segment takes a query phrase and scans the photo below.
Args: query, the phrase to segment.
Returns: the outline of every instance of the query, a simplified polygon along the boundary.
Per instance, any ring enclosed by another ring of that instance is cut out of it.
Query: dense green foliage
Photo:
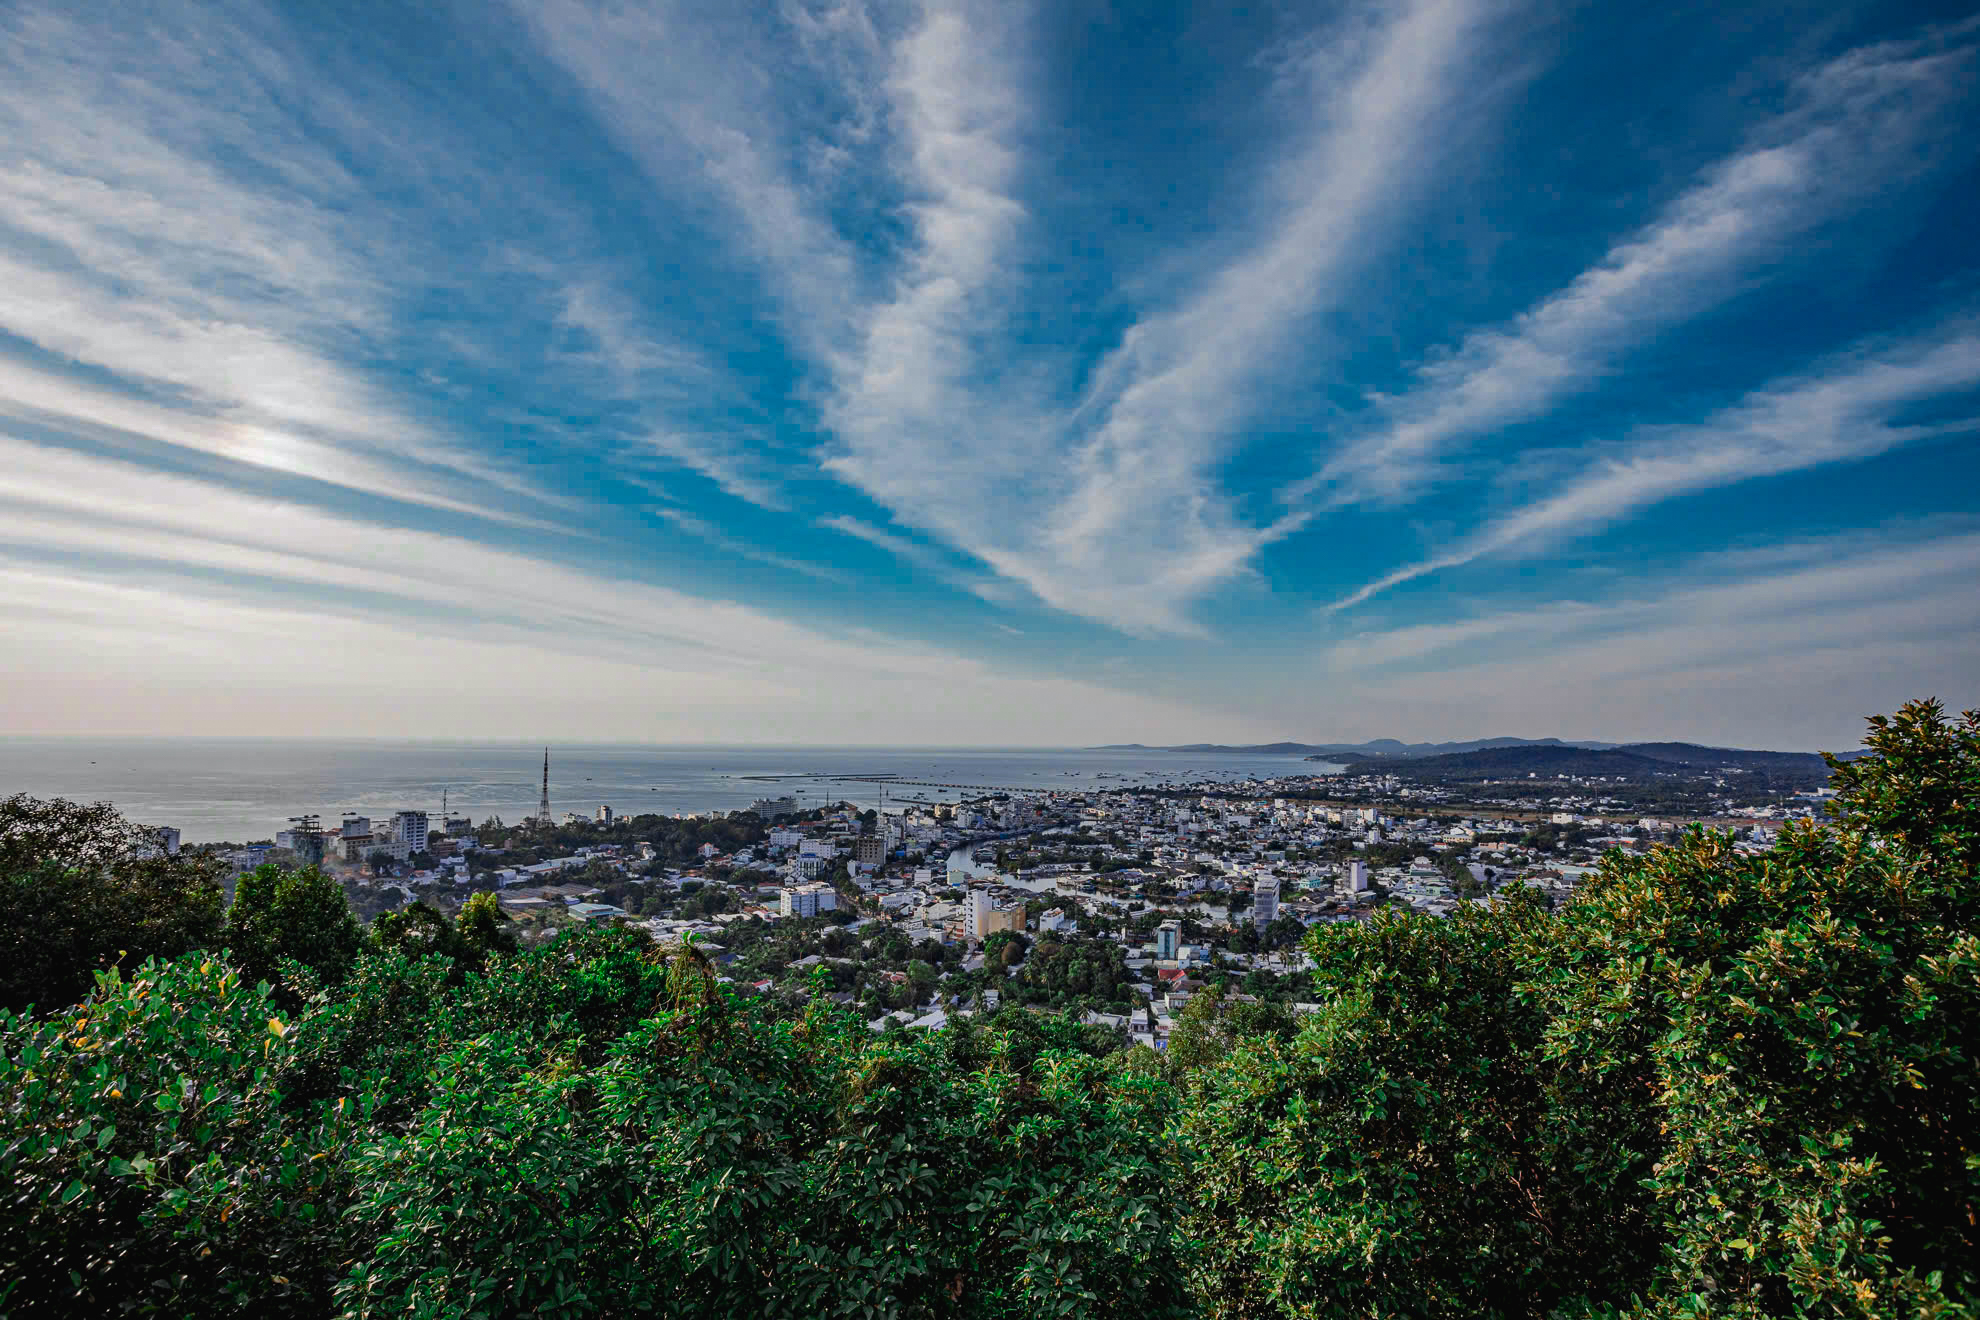
[[[1967,1316],[1980,1304],[1980,941],[1980,718],[1953,724],[1923,702],[1872,728],[1872,757],[1838,768],[1836,821],[1752,854],[1706,832],[1642,854],[1616,853],[1561,912],[1521,894],[1444,920],[1401,912],[1313,932],[1316,1013],[1200,990],[1161,1056],[1047,1012],[1014,1007],[933,1033],[877,1033],[823,1001],[737,995],[694,948],[662,951],[631,930],[575,928],[549,946],[518,952],[491,900],[451,921],[417,907],[386,921],[347,959],[346,916],[306,872],[245,880],[224,953],[217,911],[204,928],[211,954],[152,944],[63,1000],[53,979],[16,1000],[42,1009],[0,1018],[0,1312],[19,1315],[682,1316]],[[1112,995],[1116,967],[1083,941],[1038,940],[1024,954],[1018,987]],[[116,876],[145,859],[88,852],[78,825],[65,852],[4,854],[7,876]]]
[[[19,1010],[31,1004],[52,1008],[73,1003],[88,992],[97,969],[218,946],[223,914],[223,896],[217,868],[203,857],[161,855],[149,833],[121,819],[108,804],[84,805],[17,795],[0,802],[0,1007]]]
[[[342,981],[363,946],[363,934],[350,911],[342,885],[313,866],[289,872],[267,863],[239,877],[228,913],[224,938],[243,974],[252,979],[276,979],[282,959],[294,959],[330,985]]]

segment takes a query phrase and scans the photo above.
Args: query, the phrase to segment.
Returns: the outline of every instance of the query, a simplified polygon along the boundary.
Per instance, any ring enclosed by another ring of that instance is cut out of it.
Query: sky
[[[1980,20],[1972,8],[1839,0],[1611,5],[1484,0],[1234,6],[1066,0],[773,0],[767,4],[606,2],[83,5],[6,0],[0,28],[0,736],[193,734],[984,745],[1548,736],[1802,748],[1855,746],[1864,717],[1921,696],[1980,706]]]

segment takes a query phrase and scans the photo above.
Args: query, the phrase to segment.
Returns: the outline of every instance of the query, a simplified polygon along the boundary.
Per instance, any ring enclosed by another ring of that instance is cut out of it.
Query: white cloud
[[[1212,720],[1183,706],[1064,680],[1007,674],[951,650],[864,633],[825,633],[748,608],[431,532],[394,529],[0,435],[0,607],[11,619],[0,678],[10,692],[37,694],[0,712],[7,733],[111,732],[507,734],[552,723],[573,735],[733,740],[1064,742],[1107,739],[1151,727],[1201,737]]]
[[[817,580],[849,585],[852,580],[836,570],[773,552],[747,541],[730,535],[701,517],[679,509],[658,508],[653,511],[656,516],[686,533],[705,541],[723,551]]]
[[[13,384],[28,380],[44,406],[60,390],[82,420],[144,408],[144,434],[289,473],[353,485],[389,470],[387,486],[402,498],[454,508],[471,487],[479,500],[534,493],[499,460],[477,455],[407,412],[348,362],[377,353],[394,320],[397,289],[429,256],[372,203],[331,146],[307,132],[288,103],[335,96],[242,24],[188,12],[110,26],[90,23],[80,12],[28,7],[11,14],[0,48],[0,135],[11,147],[0,167],[0,330],[82,370],[66,381],[23,362],[2,362]]]
[[[1016,603],[1020,597],[1016,587],[1003,581],[967,572],[955,566],[947,556],[933,548],[847,515],[834,515],[818,520],[816,525],[863,541],[882,549],[914,566],[933,578],[968,591],[993,604],[1008,605]]]
[[[750,743],[1076,745],[1142,735],[1181,741],[1224,727],[1222,720],[1169,704],[1074,681],[1000,674],[967,657],[943,656],[939,665],[900,664],[876,646],[854,670],[797,645],[773,663],[746,668],[636,648],[586,650],[522,630],[489,628],[468,635],[374,613],[291,607],[166,581],[121,581],[0,559],[0,605],[13,621],[0,673],[10,692],[34,692],[35,701],[0,706],[0,731],[8,735],[164,735],[529,737],[547,728],[574,739]]]
[[[1794,244],[1837,216],[1858,209],[1920,169],[1945,166],[1947,154],[1919,149],[1964,131],[1956,109],[1970,101],[1976,47],[1929,39],[1859,48],[1798,80],[1791,107],[1755,132],[1746,148],[1715,166],[1646,228],[1615,247],[1571,284],[1525,311],[1510,326],[1474,332],[1450,357],[1424,368],[1415,389],[1380,403],[1381,425],[1330,461],[1317,476],[1286,493],[1296,503],[1324,489],[1338,502],[1399,498],[1434,478],[1439,457],[1470,439],[1542,415],[1561,399],[1601,386],[1625,353],[1738,294],[1749,282],[1790,255]]]
[[[1906,423],[1898,419],[1910,405],[1980,387],[1980,336],[1965,326],[1908,343],[1855,351],[1808,376],[1769,385],[1696,425],[1645,429],[1593,462],[1556,492],[1493,524],[1449,550],[1394,571],[1356,590],[1330,608],[1347,609],[1401,584],[1490,555],[1541,552],[1573,534],[1597,530],[1666,499],[1758,478],[1875,456],[1902,445],[1980,426],[1980,419]]]
[[[1367,243],[1372,222],[1410,195],[1428,171],[1431,128],[1485,8],[1459,0],[1423,0],[1369,39],[1364,62],[1343,81],[1315,62],[1310,106],[1322,127],[1298,142],[1275,172],[1253,246],[1175,306],[1142,319],[1100,369],[1094,394],[1070,415],[1030,399],[1020,378],[983,379],[996,368],[975,346],[1002,328],[1023,211],[1012,195],[1022,108],[1011,89],[1018,76],[1006,37],[947,11],[931,17],[904,47],[893,87],[912,165],[906,177],[928,200],[916,212],[919,253],[893,299],[875,314],[865,352],[829,416],[843,449],[831,466],[905,521],[957,544],[1056,607],[1135,633],[1198,633],[1185,608],[1209,586],[1238,572],[1266,534],[1238,522],[1212,471],[1249,403],[1249,389],[1278,365],[1300,320],[1329,304],[1331,282]]]
[[[682,5],[622,6],[576,0],[515,5],[547,53],[573,75],[616,140],[669,196],[695,195],[722,208],[721,227],[737,226],[750,259],[774,274],[791,333],[816,357],[829,360],[854,337],[863,274],[853,246],[819,213],[819,194],[840,155],[867,130],[860,99],[879,67],[872,29],[855,6],[837,6],[822,16],[792,5],[777,11],[775,32],[798,31],[807,68],[793,68],[788,50],[768,44],[757,23],[768,11],[747,8],[686,14]],[[785,85],[801,81],[806,90],[830,89],[853,112],[835,117],[816,113],[797,128],[778,112]]]
[[[1253,204],[1249,246],[1133,327],[1084,402],[1069,411],[1037,393],[1037,363],[1012,365],[1006,340],[1030,235],[1020,146],[1044,128],[1031,119],[1026,9],[972,0],[925,0],[896,31],[835,6],[830,21],[801,20],[804,77],[825,76],[843,117],[809,115],[799,127],[778,110],[777,81],[791,74],[791,58],[754,28],[725,47],[669,10],[632,13],[571,1],[529,10],[546,47],[588,90],[612,130],[670,193],[693,167],[742,229],[745,249],[788,308],[793,335],[828,379],[829,469],[886,507],[898,522],[939,536],[1055,606],[1135,633],[1196,632],[1186,607],[1210,585],[1236,574],[1271,531],[1242,525],[1214,474],[1261,380],[1284,367],[1303,319],[1327,309],[1352,261],[1376,240],[1376,229],[1432,177],[1450,100],[1460,92],[1495,0],[1420,0],[1344,22],[1310,54],[1298,128]],[[870,165],[867,204],[898,198],[907,240],[878,253],[852,244],[828,219],[838,168],[851,159]]]
[[[1301,676],[1307,688],[1353,692],[1343,736],[1483,736],[1510,733],[1616,739],[1680,738],[1721,745],[1847,748],[1856,744],[1864,715],[1891,711],[1907,699],[1937,694],[1955,709],[1980,703],[1980,597],[1970,587],[1980,568],[1980,534],[1969,530],[1926,538],[1847,538],[1702,558],[1683,567],[1663,591],[1638,587],[1597,602],[1559,601],[1446,622],[1356,633],[1317,651],[1318,674]]]

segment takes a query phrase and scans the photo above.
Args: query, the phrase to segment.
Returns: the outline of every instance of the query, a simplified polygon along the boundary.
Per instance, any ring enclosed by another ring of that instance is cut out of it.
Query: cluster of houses
[[[1182,1008],[1213,973],[1296,972],[1305,964],[1285,939],[1237,940],[1241,927],[1260,934],[1289,918],[1301,923],[1363,920],[1385,902],[1444,915],[1517,882],[1565,899],[1593,868],[1527,842],[1532,815],[1412,816],[1407,789],[1398,788],[1400,806],[1339,805],[1311,800],[1312,778],[1254,783],[1242,795],[1221,784],[1182,792],[1129,789],[1015,793],[964,803],[908,803],[876,817],[845,809],[801,823],[774,822],[760,842],[727,856],[705,844],[699,868],[657,868],[654,845],[601,842],[562,857],[469,873],[474,834],[467,819],[402,810],[385,822],[349,816],[336,831],[294,830],[276,845],[354,864],[431,854],[434,867],[405,878],[404,890],[493,880],[505,909],[545,935],[572,921],[640,921],[662,942],[688,938],[719,957],[725,928],[738,920],[808,920],[853,907],[855,927],[884,922],[910,941],[965,946],[964,968],[981,967],[981,946],[1002,932],[1116,940],[1142,1002],[1129,1014],[1094,1013],[1089,1020],[1161,1048]],[[701,917],[640,917],[603,900],[600,876],[634,877],[677,890],[706,881],[715,867],[731,881],[732,909]],[[1552,812],[1547,823],[1609,830],[1582,841],[1586,850],[1634,846],[1667,833],[1673,822],[1599,820],[1571,807]],[[925,1005],[875,1021],[937,1029],[954,1015],[997,1006],[995,988],[964,1001],[937,988]],[[1773,830],[1760,822],[1744,828],[1743,848],[1771,847]],[[1183,939],[1184,918],[1215,933],[1215,943]],[[263,849],[234,857],[237,868],[267,860]],[[1149,914],[1165,918],[1148,934]]]

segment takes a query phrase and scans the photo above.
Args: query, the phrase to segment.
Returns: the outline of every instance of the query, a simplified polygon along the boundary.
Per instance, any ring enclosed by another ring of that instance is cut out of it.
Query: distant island
[[[1819,754],[1716,748],[1692,744],[1665,742],[1594,748],[1572,745],[1502,745],[1457,753],[1399,758],[1367,758],[1348,763],[1348,774],[1391,774],[1414,780],[1452,783],[1532,776],[1551,779],[1573,776],[1615,778],[1639,782],[1682,775],[1765,773],[1803,777],[1819,784],[1830,772]]]
[[[1629,773],[1655,763],[1683,766],[1695,771],[1711,768],[1827,774],[1820,753],[1724,748],[1681,742],[1625,743],[1553,738],[1499,737],[1465,741],[1407,743],[1390,737],[1359,743],[1312,744],[1292,741],[1248,745],[1198,744],[1175,745],[1111,744],[1087,750],[1298,756],[1310,761],[1346,762],[1357,774],[1395,768],[1369,765],[1378,761],[1411,761],[1413,771],[1514,773],[1551,771],[1582,774]],[[1619,753],[1625,760],[1606,760],[1584,757],[1580,753]],[[1533,753],[1529,758],[1494,758],[1493,753]],[[1481,758],[1461,765],[1450,758],[1468,756]],[[1839,754],[1847,761],[1862,753],[1853,750]],[[1608,772],[1593,767],[1609,764]]]

